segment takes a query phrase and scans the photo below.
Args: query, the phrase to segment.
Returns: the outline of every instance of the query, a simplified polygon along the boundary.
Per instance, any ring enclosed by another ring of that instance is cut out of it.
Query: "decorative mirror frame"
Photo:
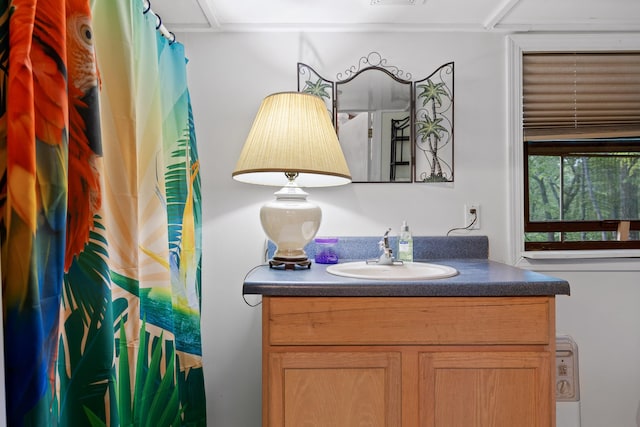
[[[411,84],[411,110],[410,115],[413,141],[411,153],[412,172],[411,180],[406,182],[454,182],[454,62],[445,63],[425,78],[413,81],[411,73],[407,73],[395,66],[390,65],[376,52],[372,52],[365,56],[361,57],[358,63],[337,74],[334,81],[325,78],[308,65],[303,63],[297,63],[298,91],[313,94],[323,99],[331,116],[337,132],[338,94],[337,85],[351,81],[366,70],[380,70],[396,81]],[[370,181],[374,182],[395,182],[393,181]]]

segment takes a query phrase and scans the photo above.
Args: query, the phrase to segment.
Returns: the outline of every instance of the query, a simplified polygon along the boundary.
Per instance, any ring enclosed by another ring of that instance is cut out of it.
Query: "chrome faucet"
[[[390,246],[389,241],[389,234],[392,228],[389,228],[384,234],[382,238],[378,243],[382,253],[378,259],[368,260],[367,263],[375,263],[383,265],[390,265],[394,264],[395,259],[393,257],[393,252]]]

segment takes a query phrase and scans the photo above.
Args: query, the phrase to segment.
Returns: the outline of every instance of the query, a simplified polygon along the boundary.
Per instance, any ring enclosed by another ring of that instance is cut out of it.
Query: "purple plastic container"
[[[338,256],[336,250],[336,246],[338,242],[338,238],[334,237],[321,237],[314,240],[316,247],[315,262],[319,264],[334,264],[338,263]]]

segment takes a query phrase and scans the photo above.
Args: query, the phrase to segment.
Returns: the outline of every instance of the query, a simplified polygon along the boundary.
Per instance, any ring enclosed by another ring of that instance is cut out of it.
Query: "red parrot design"
[[[68,270],[74,258],[82,251],[89,238],[89,233],[93,226],[94,216],[101,207],[101,196],[100,175],[96,164],[98,157],[102,155],[101,147],[98,104],[99,78],[96,65],[91,24],[91,12],[88,0],[67,0],[67,52],[69,111],[69,165],[68,188],[67,235],[65,259],[65,272]]]
[[[7,92],[7,201],[5,221],[6,235],[3,245],[3,292],[5,319],[6,342],[12,343],[5,350],[6,379],[7,389],[12,391],[7,397],[7,418],[9,425],[23,425],[25,416],[45,398],[45,406],[51,397],[51,387],[54,383],[58,340],[59,308],[63,276],[67,198],[67,153],[68,111],[64,0],[37,1],[33,0],[13,0],[10,22],[9,65]]]
[[[53,390],[59,337],[58,330],[62,287],[64,273],[87,242],[94,215],[100,206],[100,188],[96,162],[100,145],[97,101],[98,81],[91,39],[89,0],[66,1],[62,0],[12,0],[10,17],[8,55],[7,113],[2,122],[6,126],[7,158],[5,214],[2,218],[5,229],[2,258],[2,277],[6,340],[12,344],[5,348],[6,384],[11,393],[7,395],[7,417],[10,425],[23,425],[25,414],[36,407],[46,408],[48,404],[37,403]]]

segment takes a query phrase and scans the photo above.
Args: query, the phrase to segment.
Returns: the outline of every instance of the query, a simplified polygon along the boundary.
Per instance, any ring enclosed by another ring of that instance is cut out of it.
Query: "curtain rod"
[[[162,22],[162,19],[159,14],[158,14],[151,9],[151,4],[150,0],[143,0],[145,6],[142,14],[145,14],[151,12],[156,17],[157,23],[156,28],[164,37],[168,39],[170,44],[176,41],[176,37],[174,33],[169,31]]]

